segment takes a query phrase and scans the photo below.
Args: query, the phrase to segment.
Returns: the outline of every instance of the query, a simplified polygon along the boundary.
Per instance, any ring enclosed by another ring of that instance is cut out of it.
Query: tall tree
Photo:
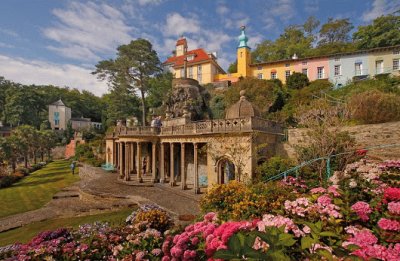
[[[142,124],[146,126],[146,106],[145,97],[148,91],[148,83],[151,77],[160,71],[160,61],[155,50],[153,50],[152,44],[148,41],[144,39],[138,39],[126,45],[122,45],[118,47],[117,57],[114,61],[113,59],[101,61],[96,65],[96,70],[92,73],[97,75],[99,79],[107,80],[113,88],[120,88],[122,87],[127,89],[133,93],[139,92],[142,106]]]
[[[37,134],[37,130],[31,126],[27,125],[22,125],[18,127],[17,127],[11,136],[16,136],[21,142],[25,149],[23,150],[24,164],[25,168],[29,167],[28,166],[29,155],[35,155],[38,146],[37,139],[38,141]]]
[[[165,100],[166,94],[170,92],[172,89],[172,82],[173,76],[170,72],[166,73],[160,74],[153,78],[149,80],[149,88],[148,95],[146,99],[147,102],[150,107],[155,108],[160,107]]]
[[[392,15],[382,16],[377,18],[373,20],[372,24],[364,26],[359,26],[357,31],[353,34],[353,38],[357,45],[358,49],[366,49],[380,47],[391,46],[400,44],[400,15],[394,15],[390,14]]]
[[[348,18],[344,19],[337,19],[329,18],[327,22],[328,23],[323,24],[319,32],[320,38],[319,45],[338,43],[345,43],[349,42],[350,38],[349,34],[352,29],[354,28],[352,24]]]
[[[308,35],[306,36],[313,36],[314,29],[315,30],[316,30],[320,24],[320,21],[314,16],[310,16],[303,25],[304,32]]]

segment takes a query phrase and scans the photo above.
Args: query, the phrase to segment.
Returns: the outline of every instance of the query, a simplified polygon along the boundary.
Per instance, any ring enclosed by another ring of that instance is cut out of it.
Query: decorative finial
[[[245,33],[245,28],[247,28],[243,25],[240,27],[241,31],[241,35],[239,37],[239,44],[238,48],[246,47],[249,48],[249,46],[247,44],[248,39]]]
[[[246,95],[245,97],[246,91],[245,90],[241,90],[240,93],[240,100],[242,100],[246,99]]]

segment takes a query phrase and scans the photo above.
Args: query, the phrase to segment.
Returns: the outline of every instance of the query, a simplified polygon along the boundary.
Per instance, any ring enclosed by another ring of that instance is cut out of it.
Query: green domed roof
[[[242,26],[241,29],[241,35],[239,37],[239,44],[238,48],[246,47],[249,48],[247,44],[248,38],[245,33],[245,26]]]

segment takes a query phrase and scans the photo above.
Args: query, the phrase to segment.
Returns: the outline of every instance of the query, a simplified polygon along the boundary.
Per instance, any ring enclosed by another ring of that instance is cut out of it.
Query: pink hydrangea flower
[[[400,222],[396,220],[392,220],[384,218],[382,218],[378,221],[378,225],[381,229],[391,231],[400,231]]]
[[[390,187],[386,189],[384,193],[384,197],[386,200],[393,201],[400,201],[400,188],[396,188]]]
[[[329,187],[328,187],[327,191],[332,194],[336,197],[340,196],[341,194],[337,191],[339,187],[338,185],[333,185]]]
[[[400,215],[400,202],[389,202],[388,205],[388,209],[390,213],[390,214],[395,215]]]
[[[360,230],[355,228],[356,227],[351,227],[351,229],[346,229],[347,232],[353,234],[353,236],[348,239],[348,240],[342,243],[343,247],[345,247],[352,244],[356,245],[360,247],[363,247],[371,245],[376,244],[378,241],[377,237],[369,230],[368,229],[364,229]]]
[[[364,222],[369,220],[369,216],[368,216],[372,211],[372,210],[369,205],[369,204],[365,202],[359,201],[351,206],[351,208],[359,217]]]
[[[316,187],[318,188],[314,188],[310,190],[311,195],[312,194],[325,193],[326,193],[326,189],[322,187]]]
[[[331,204],[332,200],[331,199],[328,195],[323,195],[321,196],[317,199],[317,201],[318,203],[325,206]]]

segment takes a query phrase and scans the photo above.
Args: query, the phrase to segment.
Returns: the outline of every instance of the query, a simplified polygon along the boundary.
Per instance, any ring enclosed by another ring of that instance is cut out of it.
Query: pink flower
[[[310,252],[313,253],[317,252],[315,251],[319,249],[324,249],[330,252],[331,254],[332,252],[332,248],[331,248],[328,246],[324,246],[317,243],[318,244],[312,244],[311,249],[310,247]]]
[[[372,211],[368,203],[360,201],[351,206],[351,208],[359,217],[362,221],[367,221],[369,220],[369,216],[368,216]]]
[[[212,222],[217,220],[217,214],[213,212],[211,212],[207,213],[204,217],[204,221]]]
[[[367,229],[357,230],[359,229],[352,229],[355,227],[353,227],[350,232],[346,229],[347,233],[352,233],[354,235],[345,242],[342,243],[343,247],[345,247],[352,244],[362,247],[372,245],[377,243],[378,241],[377,237],[369,230]]]
[[[400,202],[389,202],[388,205],[388,209],[390,213],[390,214],[395,215],[400,215]]]
[[[378,225],[381,229],[385,230],[394,231],[400,231],[400,222],[396,220],[392,220],[384,218],[382,218],[378,221]]]
[[[320,196],[317,200],[318,203],[325,206],[331,204],[332,201],[330,197],[326,195],[322,195],[324,196]]]
[[[197,237],[195,237],[191,239],[191,241],[192,245],[197,246],[195,245],[199,244],[199,238]]]
[[[325,193],[326,191],[326,189],[321,187],[316,187],[318,188],[314,188],[310,190],[311,195],[312,194]]]
[[[336,197],[340,196],[341,194],[337,191],[338,189],[338,185],[333,185],[329,187],[328,187],[327,191],[330,193],[331,193]]]
[[[303,232],[307,234],[311,233],[311,231],[310,226],[309,228],[306,224],[303,228]]]
[[[264,251],[267,251],[269,247],[269,244],[262,240],[261,238],[257,237],[256,238],[256,239],[254,243],[253,248],[256,250],[260,250],[260,249]]]
[[[394,188],[390,187],[386,189],[384,193],[384,197],[386,200],[393,201],[399,201],[400,199],[400,188]]]
[[[156,256],[160,256],[162,252],[161,249],[157,248],[155,250],[154,248],[151,252],[152,255]]]

